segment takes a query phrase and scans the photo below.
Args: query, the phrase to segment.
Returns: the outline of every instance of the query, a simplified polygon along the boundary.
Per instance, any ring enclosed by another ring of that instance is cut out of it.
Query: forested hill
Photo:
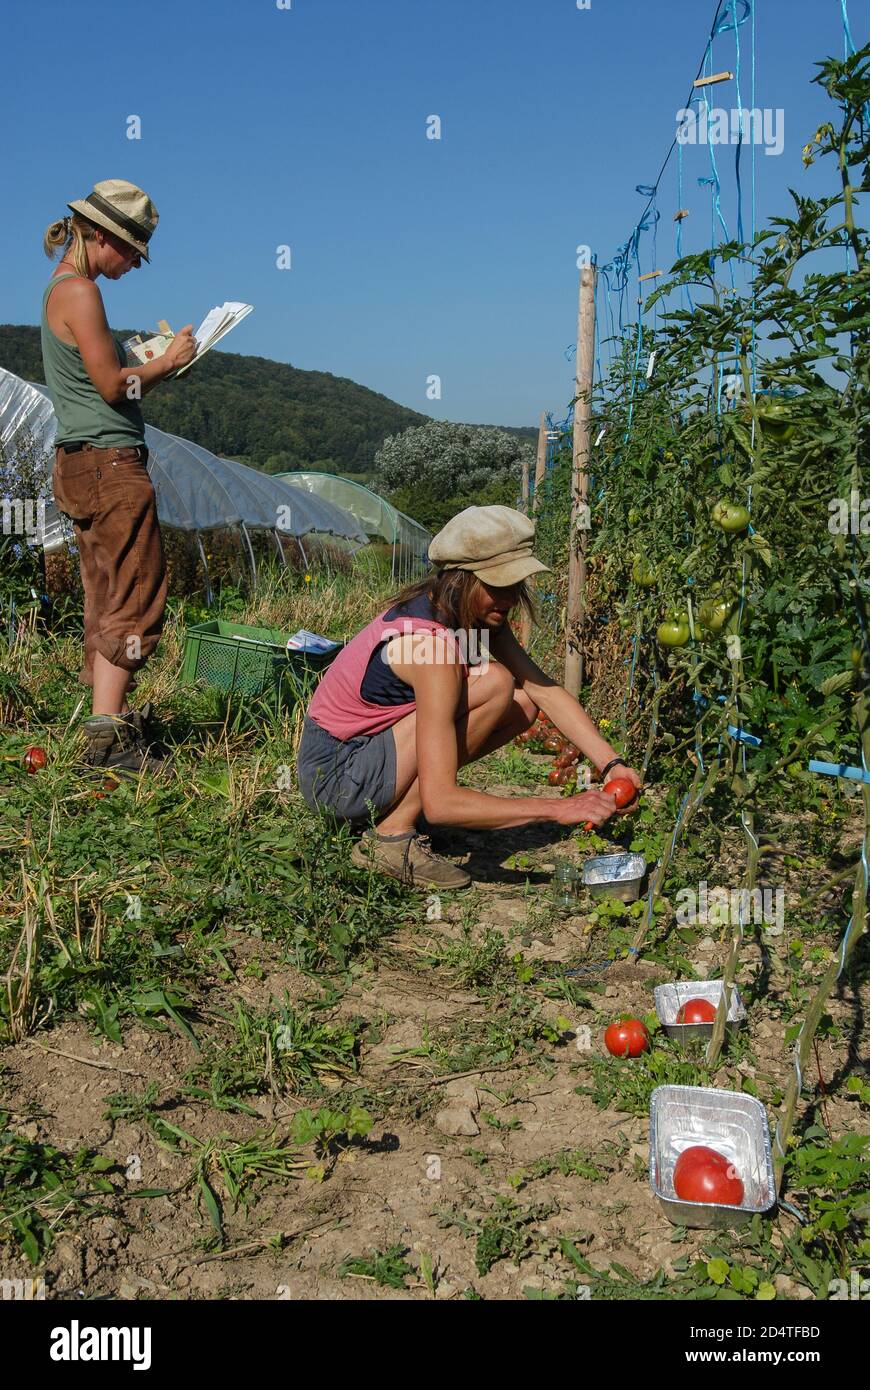
[[[347,379],[320,372],[303,370],[264,358],[213,351],[176,384],[166,383],[145,398],[143,408],[147,423],[193,440],[216,453],[240,459],[270,472],[316,468],[339,473],[370,474],[374,455],[384,438],[426,421],[427,417]],[[0,366],[30,381],[44,382],[39,328],[30,326],[0,325]],[[126,339],[135,329],[113,329],[115,335]],[[532,430],[510,430],[513,434],[534,435]]]
[[[341,473],[368,473],[375,453],[385,437],[426,421],[427,417],[351,381],[321,372],[307,371],[259,357],[240,355],[222,351],[210,353],[177,383],[167,382],[144,398],[143,409],[148,424],[191,439],[214,452],[236,458],[271,472],[314,467]],[[4,325],[0,327],[0,365],[26,379],[44,382],[39,328]],[[112,329],[122,339],[139,330]]]

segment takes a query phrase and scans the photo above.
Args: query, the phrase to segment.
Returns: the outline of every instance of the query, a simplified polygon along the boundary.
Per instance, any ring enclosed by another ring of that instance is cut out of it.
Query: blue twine
[[[735,14],[733,27],[735,36],[736,55],[735,72],[737,103],[739,115],[739,137],[735,154],[735,172],[737,192],[737,234],[738,240],[741,244],[745,241],[743,226],[742,201],[742,189],[740,164],[744,135],[743,109],[740,83],[741,61],[739,30],[739,24]],[[749,8],[747,3],[747,11],[743,17],[744,21]]]
[[[854,56],[857,51],[851,33],[847,8],[847,0],[841,0],[841,9],[844,32],[844,59],[848,60],[849,56]],[[865,125],[870,125],[870,101],[863,107],[863,117]]]
[[[742,12],[739,19],[735,19],[734,0],[727,0],[722,17],[714,27],[714,33],[720,34],[734,28],[735,32],[748,18],[752,9],[750,0],[736,0],[742,7]]]

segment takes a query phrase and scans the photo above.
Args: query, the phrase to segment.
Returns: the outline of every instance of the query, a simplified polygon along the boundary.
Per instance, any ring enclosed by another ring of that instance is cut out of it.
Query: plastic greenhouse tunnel
[[[149,451],[148,472],[156,491],[158,516],[162,526],[195,535],[208,584],[208,566],[199,533],[237,527],[244,543],[253,575],[256,580],[256,561],[249,532],[272,533],[280,556],[286,562],[280,536],[291,536],[299,543],[304,559],[303,537],[329,535],[355,550],[369,541],[369,533],[359,520],[339,503],[233,461],[221,458],[195,443],[146,425],[145,440]],[[26,382],[0,367],[0,444],[7,459],[7,472],[14,476],[17,457],[19,471],[30,479],[21,491],[35,488],[37,500],[44,501],[44,517],[36,538],[49,553],[72,539],[72,527],[54,505],[51,480],[57,420],[45,386]]]
[[[428,565],[428,547],[432,538],[430,532],[390,504],[387,500],[360,484],[333,474],[318,472],[297,471],[275,475],[296,489],[337,506],[353,515],[370,540],[382,540],[391,547],[391,580],[404,584],[424,573]]]

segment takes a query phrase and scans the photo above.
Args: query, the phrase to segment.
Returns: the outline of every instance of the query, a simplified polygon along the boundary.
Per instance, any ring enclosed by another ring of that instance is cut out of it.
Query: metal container
[[[675,1021],[679,1010],[689,1000],[698,998],[709,1000],[717,1009],[723,992],[723,980],[714,981],[672,982],[654,988],[654,998],[657,1017],[667,1035],[680,1041],[692,1038],[709,1038],[713,1031],[714,1023],[679,1024]],[[732,985],[726,1028],[729,1032],[739,1027],[745,1022],[747,1016],[737,985]]]
[[[652,1191],[668,1220],[677,1225],[700,1228],[724,1228],[744,1225],[755,1215],[768,1210],[777,1201],[767,1115],[761,1102],[751,1095],[713,1088],[666,1085],[654,1089],[650,1104],[650,1143],[649,1174]],[[675,1195],[673,1177],[676,1162],[682,1152],[695,1145],[706,1145],[716,1150],[732,1162],[744,1185],[744,1203],[738,1206],[680,1200]]]
[[[645,859],[641,854],[621,853],[589,858],[583,867],[582,882],[594,897],[612,896],[626,902],[633,902],[638,899],[641,883],[647,868]]]

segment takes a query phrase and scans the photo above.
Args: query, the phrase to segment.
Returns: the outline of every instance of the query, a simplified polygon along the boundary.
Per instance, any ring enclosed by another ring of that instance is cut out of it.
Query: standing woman
[[[111,335],[96,278],[117,280],[149,258],[148,245],[158,221],[158,212],[144,191],[123,180],[100,181],[86,198],[67,204],[73,214],[49,225],[44,238],[45,255],[63,254],[43,296],[41,335],[45,378],[57,420],[53,490],[58,509],[74,522],[84,596],[84,663],[78,681],[93,688],[92,717],[85,720],[88,764],[121,771],[158,770],[162,763],[149,755],[144,736],[149,708],[131,712],[126,699],[133,677],[156,648],[163,626],[167,591],[166,566],[153,486],[148,476],[143,417],[138,399],[194,357],[196,348],[190,324],[176,335],[163,357],[130,369],[121,343]]]

